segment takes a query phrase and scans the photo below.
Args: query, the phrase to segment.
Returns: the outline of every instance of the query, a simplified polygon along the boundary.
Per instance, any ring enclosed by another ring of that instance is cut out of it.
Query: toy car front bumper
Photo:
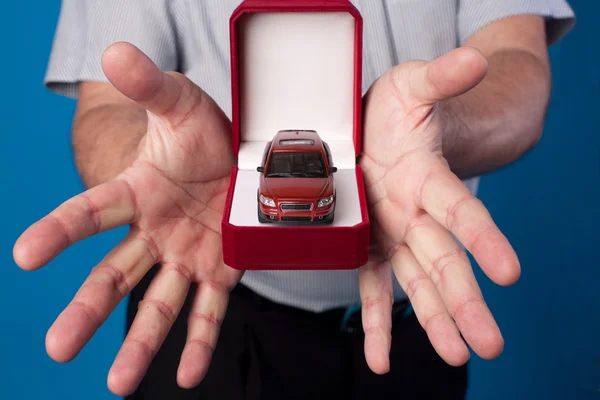
[[[316,224],[321,223],[332,223],[334,216],[335,202],[326,207],[316,208],[313,207],[311,210],[301,211],[297,210],[291,211],[282,211],[279,203],[277,207],[269,207],[259,204],[259,210],[258,210],[260,222],[285,223],[312,223]]]

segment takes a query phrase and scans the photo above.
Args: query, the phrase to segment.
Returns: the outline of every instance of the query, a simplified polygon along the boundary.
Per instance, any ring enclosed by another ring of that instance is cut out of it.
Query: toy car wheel
[[[327,224],[333,224],[335,215],[335,211],[331,213],[329,218],[327,222]]]
[[[263,213],[260,210],[260,206],[257,206],[257,209],[258,219],[260,223],[270,223],[271,221],[265,217]]]

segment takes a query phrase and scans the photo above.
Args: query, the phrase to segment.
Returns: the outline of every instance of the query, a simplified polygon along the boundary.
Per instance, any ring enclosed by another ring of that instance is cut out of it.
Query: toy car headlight
[[[320,200],[318,203],[318,208],[323,207],[329,206],[333,201],[334,200],[334,196],[332,195],[328,197]]]
[[[273,199],[269,198],[266,197],[261,194],[259,198],[260,198],[260,202],[265,205],[271,207],[276,207],[275,201]]]

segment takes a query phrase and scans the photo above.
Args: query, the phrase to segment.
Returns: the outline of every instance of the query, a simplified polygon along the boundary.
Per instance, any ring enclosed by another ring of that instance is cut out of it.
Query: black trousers
[[[187,332],[186,318],[191,305],[192,289],[183,309],[137,391],[128,400],[189,400],[322,399],[434,399],[439,400],[464,399],[467,386],[467,367],[450,367],[435,353],[426,335],[413,314],[404,317],[400,311],[394,321],[392,330],[391,369],[387,375],[376,375],[368,368],[364,355],[364,335],[360,327],[360,314],[350,321],[350,329],[339,329],[344,310],[336,310],[319,314],[280,305],[265,299],[239,284],[232,292],[228,309],[206,378],[197,388],[186,390],[179,388],[176,382],[176,373]],[[130,295],[126,329],[131,326],[137,307],[154,272],[153,270]]]

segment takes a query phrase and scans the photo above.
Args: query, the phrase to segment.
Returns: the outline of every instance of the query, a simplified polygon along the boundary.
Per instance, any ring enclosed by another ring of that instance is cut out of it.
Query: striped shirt
[[[57,93],[76,98],[78,93],[78,81],[107,81],[101,69],[101,54],[111,44],[118,41],[128,41],[143,50],[161,69],[178,71],[186,75],[208,93],[231,118],[231,105],[228,20],[233,10],[240,4],[241,0],[63,0],[61,12],[45,81],[46,86]],[[546,17],[549,44],[556,42],[570,29],[574,22],[573,12],[565,0],[351,0],[364,17],[363,88],[365,92],[375,80],[393,66],[411,59],[432,60],[464,43],[470,36],[485,25],[505,17],[520,14],[534,14]],[[357,271],[248,271],[244,275],[242,282],[258,293],[274,301],[314,311],[360,303]],[[477,178],[464,181],[475,194],[479,182]],[[396,299],[405,296],[395,281],[394,291]]]

